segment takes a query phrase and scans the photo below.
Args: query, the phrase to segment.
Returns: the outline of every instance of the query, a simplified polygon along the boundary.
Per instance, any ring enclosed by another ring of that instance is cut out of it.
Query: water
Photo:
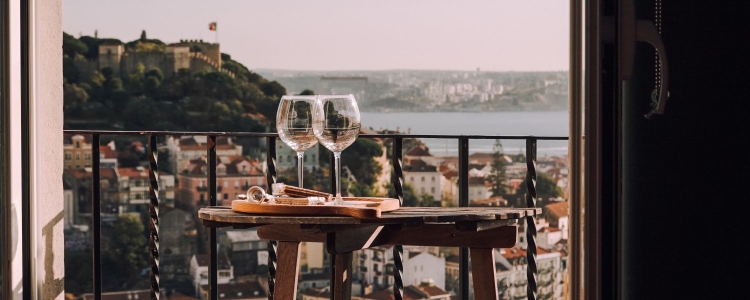
[[[483,135],[524,135],[547,136],[568,136],[568,121],[569,117],[567,111],[526,111],[524,112],[488,112],[484,113],[456,112],[417,113],[407,112],[388,113],[376,112],[361,112],[361,120],[363,127],[378,130],[385,128],[413,134]],[[457,155],[458,140],[430,139],[421,139],[429,148],[432,155]],[[538,141],[538,156],[567,154],[568,141]],[[491,153],[495,140],[470,140],[470,153],[481,152]],[[525,151],[525,140],[501,140],[505,153],[513,154]]]

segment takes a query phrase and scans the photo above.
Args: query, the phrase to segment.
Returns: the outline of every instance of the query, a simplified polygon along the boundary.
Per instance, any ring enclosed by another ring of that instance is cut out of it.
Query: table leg
[[[336,300],[351,300],[352,280],[352,270],[351,272],[353,255],[352,251],[344,254],[335,254],[335,271],[334,279],[335,281],[333,295]]]
[[[496,277],[496,270],[495,265],[494,252],[492,248],[470,248],[470,254],[472,270],[474,290],[474,299],[498,299],[498,293]]]
[[[278,241],[277,260],[278,258],[276,278],[274,293],[274,300],[292,300],[296,299],[297,289],[297,273],[299,265],[300,242]]]

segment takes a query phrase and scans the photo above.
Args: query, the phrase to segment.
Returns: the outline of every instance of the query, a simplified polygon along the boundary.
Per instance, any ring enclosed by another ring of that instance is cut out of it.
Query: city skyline
[[[293,0],[264,3],[248,2],[228,2],[208,3],[191,1],[132,1],[128,2],[100,1],[96,2],[66,1],[63,5],[63,30],[75,36],[86,35],[117,38],[126,41],[136,40],[144,29],[150,38],[158,38],[169,44],[184,39],[202,39],[208,42],[220,42],[223,52],[252,69],[317,70],[388,70],[395,69],[440,70],[535,71],[568,70],[568,2],[556,0],[522,1],[518,0],[494,1],[429,2],[422,0],[406,2],[385,1],[354,4],[339,0],[312,2]],[[209,31],[208,24],[217,21],[217,31]]]

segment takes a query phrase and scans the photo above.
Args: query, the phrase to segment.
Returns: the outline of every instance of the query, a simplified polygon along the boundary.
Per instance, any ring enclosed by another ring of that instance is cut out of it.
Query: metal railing
[[[64,135],[92,135],[92,145],[100,145],[100,136],[148,136],[149,182],[149,192],[150,196],[149,211],[150,281],[152,299],[159,299],[161,290],[159,272],[159,199],[157,137],[178,136],[207,136],[208,190],[209,206],[217,206],[216,157],[216,138],[220,136],[237,137],[265,138],[267,166],[266,177],[270,194],[271,184],[276,183],[276,133],[207,132],[163,131],[106,131],[84,130],[63,130]],[[528,207],[536,207],[536,157],[538,140],[559,141],[568,140],[568,137],[549,136],[463,135],[359,134],[359,138],[392,139],[391,156],[392,173],[391,180],[394,189],[391,196],[403,202],[403,143],[404,139],[452,139],[458,141],[459,178],[459,196],[458,203],[460,207],[469,207],[469,140],[525,140],[526,144],[527,185],[526,203]],[[94,299],[99,300],[102,293],[101,246],[101,219],[100,156],[99,147],[93,146],[92,150],[93,166],[92,171],[93,273],[93,291]],[[536,233],[535,217],[526,217],[527,261],[527,287],[526,296],[530,299],[537,299]],[[217,245],[217,229],[212,227],[208,229],[209,274],[208,295],[210,300],[219,300],[218,288],[217,249],[211,245]],[[461,248],[459,252],[459,299],[469,299],[469,257],[468,248]],[[403,300],[403,247],[398,245],[393,247],[394,271],[394,299]],[[273,299],[276,270],[276,259],[277,242],[268,241],[268,289],[268,300]],[[335,167],[330,164],[331,190],[335,190]],[[334,281],[332,276],[330,289],[334,290]],[[336,260],[331,259],[331,271]]]

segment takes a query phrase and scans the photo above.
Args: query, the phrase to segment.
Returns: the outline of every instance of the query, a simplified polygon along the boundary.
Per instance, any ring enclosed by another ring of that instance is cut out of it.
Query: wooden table
[[[403,245],[457,247],[469,247],[472,264],[475,299],[497,299],[497,284],[495,278],[495,262],[493,248],[508,248],[515,245],[518,232],[516,224],[525,217],[540,214],[542,209],[495,208],[485,207],[441,208],[407,207],[383,214],[379,219],[360,219],[349,217],[327,216],[298,216],[260,215],[234,212],[228,207],[208,207],[199,210],[199,216],[207,227],[257,228],[259,237],[266,240],[278,241],[276,275],[273,299],[295,300],[297,291],[297,272],[299,265],[300,242],[326,242],[329,253],[335,257],[334,278],[332,293],[335,299],[351,299],[351,277],[352,251],[383,245]]]

